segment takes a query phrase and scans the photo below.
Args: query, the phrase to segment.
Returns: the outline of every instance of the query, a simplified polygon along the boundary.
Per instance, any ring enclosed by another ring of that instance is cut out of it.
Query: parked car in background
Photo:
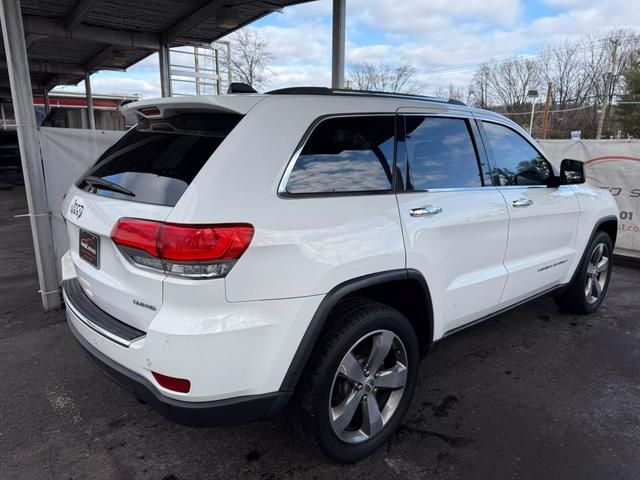
[[[420,359],[435,341],[540,296],[552,293],[560,308],[585,315],[598,309],[605,297],[611,273],[611,258],[617,230],[617,206],[608,191],[586,185],[582,163],[566,159],[558,172],[531,138],[513,122],[497,114],[443,99],[298,87],[260,94],[147,100],[126,105],[125,114],[137,118],[137,125],[100,157],[95,165],[68,191],[63,206],[71,247],[62,260],[64,297],[70,329],[93,359],[139,397],[176,422],[198,426],[236,423],[272,417],[289,406],[299,419],[304,435],[335,461],[353,463],[384,444],[401,423],[414,392]]]

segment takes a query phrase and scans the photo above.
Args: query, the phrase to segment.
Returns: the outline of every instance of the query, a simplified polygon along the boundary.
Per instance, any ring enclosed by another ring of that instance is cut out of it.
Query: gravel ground
[[[13,218],[27,210],[22,188],[0,192],[0,266],[0,379],[0,479],[135,479],[178,480],[220,478],[267,479],[281,478],[532,479],[639,479],[640,471],[640,270],[617,265],[607,297],[599,312],[584,318],[559,313],[550,298],[542,299],[440,342],[422,364],[415,399],[401,429],[386,447],[355,466],[341,466],[327,462],[293,436],[280,420],[230,428],[192,429],[171,424],[105,378],[84,356],[68,329],[62,312],[42,313],[27,218]]]

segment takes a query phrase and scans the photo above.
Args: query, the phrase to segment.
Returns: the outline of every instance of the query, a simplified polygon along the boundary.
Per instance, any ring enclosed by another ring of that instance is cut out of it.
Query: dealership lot
[[[560,314],[550,298],[542,299],[440,342],[422,364],[416,396],[402,428],[389,445],[357,465],[345,467],[327,463],[294,437],[283,421],[257,423],[236,428],[192,429],[171,424],[115,386],[90,364],[67,328],[62,311],[42,313],[27,217],[14,217],[27,211],[23,189],[0,190],[0,244],[0,371],[0,479],[108,479],[301,478],[566,478],[598,478],[637,479],[640,475],[640,269],[616,265],[607,298],[599,312],[586,318]]]

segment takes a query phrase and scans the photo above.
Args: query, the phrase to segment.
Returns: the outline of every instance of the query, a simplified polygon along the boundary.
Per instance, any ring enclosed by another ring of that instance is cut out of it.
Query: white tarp
[[[69,188],[97,159],[101,154],[123,135],[124,131],[112,131],[42,127],[39,131],[39,138],[44,168],[46,191],[51,217],[55,254],[59,260],[68,249],[68,239],[60,208],[63,196]],[[61,281],[60,264],[58,266],[58,277]]]
[[[588,182],[596,186],[609,189],[616,200],[620,210],[619,227],[616,249],[619,253],[638,255],[640,251],[640,140],[614,140],[550,140],[540,142],[544,150],[551,158],[554,164],[559,166],[561,160],[567,158],[580,160],[585,163]]]

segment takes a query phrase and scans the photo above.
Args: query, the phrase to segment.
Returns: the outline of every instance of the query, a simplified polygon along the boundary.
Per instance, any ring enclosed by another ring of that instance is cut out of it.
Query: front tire
[[[349,303],[348,308],[338,308],[338,317],[331,319],[333,325],[324,336],[313,357],[299,390],[299,406],[302,434],[331,459],[343,463],[353,463],[369,455],[385,443],[399,426],[410,404],[415,387],[419,360],[419,350],[415,331],[407,319],[398,311],[385,305],[372,302],[355,302]]]
[[[572,313],[585,314],[593,313],[598,309],[605,297],[609,284],[612,268],[612,253],[613,249],[611,239],[607,233],[600,231],[594,237],[589,244],[581,263],[572,282],[567,289],[554,298],[556,303],[562,310]]]

